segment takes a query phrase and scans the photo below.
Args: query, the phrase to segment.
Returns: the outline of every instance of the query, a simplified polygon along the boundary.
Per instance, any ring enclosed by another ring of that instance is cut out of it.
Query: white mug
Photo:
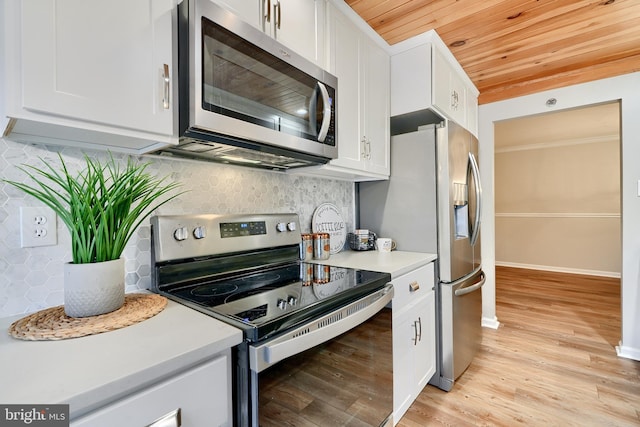
[[[377,248],[379,252],[390,252],[396,248],[396,242],[394,241],[390,238],[377,238],[376,242]]]

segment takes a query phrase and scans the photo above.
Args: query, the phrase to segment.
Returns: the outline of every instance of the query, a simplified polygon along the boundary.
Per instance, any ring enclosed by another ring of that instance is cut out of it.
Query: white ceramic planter
[[[125,288],[124,281],[124,257],[116,260],[97,263],[79,264],[68,263],[64,265],[64,308],[66,316],[75,317],[85,317],[103,314],[119,309],[124,303]]]

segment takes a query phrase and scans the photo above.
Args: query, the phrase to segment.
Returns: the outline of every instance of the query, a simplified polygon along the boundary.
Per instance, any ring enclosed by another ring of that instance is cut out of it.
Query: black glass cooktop
[[[274,288],[285,286],[300,280],[299,267],[296,263],[281,268],[249,274],[245,276],[233,277],[192,285],[172,292],[175,295],[208,307],[214,307],[219,306],[248,297],[262,293]]]
[[[362,270],[334,267],[325,265],[295,262],[287,265],[242,275],[175,288],[168,292],[174,298],[188,303],[201,311],[214,315],[243,329],[246,337],[252,341],[262,339],[273,334],[286,327],[292,327],[297,323],[327,313],[384,287],[390,280],[390,274]]]

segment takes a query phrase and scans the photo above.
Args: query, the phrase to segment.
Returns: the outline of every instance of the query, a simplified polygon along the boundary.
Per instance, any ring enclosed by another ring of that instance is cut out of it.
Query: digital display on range
[[[246,236],[259,235],[267,234],[265,221],[256,221],[254,222],[234,222],[220,223],[220,232],[222,238]]]

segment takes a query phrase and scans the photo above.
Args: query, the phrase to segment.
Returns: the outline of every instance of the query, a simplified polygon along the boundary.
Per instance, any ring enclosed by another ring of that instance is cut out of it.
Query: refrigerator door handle
[[[481,273],[481,276],[479,281],[474,284],[467,287],[461,288],[458,289],[454,291],[455,296],[463,296],[467,294],[471,293],[481,288],[484,284],[486,280],[484,273]]]
[[[470,245],[475,245],[479,235],[480,227],[480,219],[482,203],[482,191],[480,181],[480,177],[478,165],[474,155],[470,151],[469,156],[469,160],[475,183],[475,193],[476,199],[475,216],[475,220],[470,241]]]

